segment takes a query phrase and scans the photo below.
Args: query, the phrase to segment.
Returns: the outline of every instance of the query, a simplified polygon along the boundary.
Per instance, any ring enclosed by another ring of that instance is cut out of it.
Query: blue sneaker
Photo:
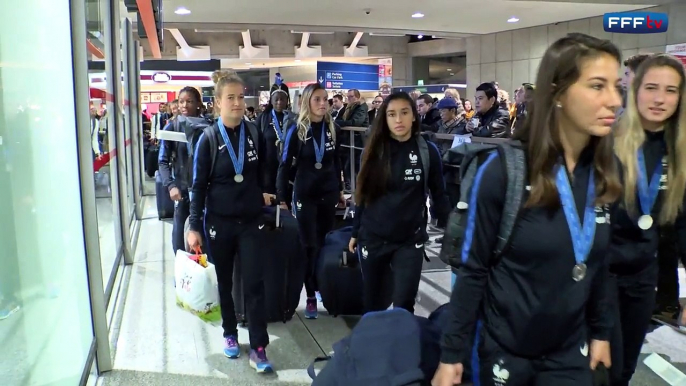
[[[317,300],[316,298],[308,298],[306,302],[305,317],[307,319],[317,319],[318,317]]]
[[[3,320],[8,318],[12,315],[20,310],[20,307],[17,305],[9,305],[8,307],[1,309],[0,310],[0,320]]]
[[[266,352],[262,346],[256,350],[251,350],[249,357],[249,363],[251,367],[257,371],[257,373],[271,373],[273,370],[272,366],[268,359],[267,360]]]
[[[240,347],[237,340],[236,336],[231,335],[225,338],[225,342],[224,355],[229,358],[234,359],[239,358],[240,354]]]

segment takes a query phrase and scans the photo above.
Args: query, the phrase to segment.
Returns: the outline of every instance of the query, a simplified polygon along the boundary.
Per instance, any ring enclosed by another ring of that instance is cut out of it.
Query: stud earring
[[[562,104],[559,102],[557,102],[556,105],[557,108],[562,108]]]

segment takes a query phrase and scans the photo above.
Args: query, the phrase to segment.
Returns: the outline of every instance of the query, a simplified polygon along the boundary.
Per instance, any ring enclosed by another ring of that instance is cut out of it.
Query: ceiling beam
[[[182,30],[210,30],[214,32],[218,32],[222,30],[229,32],[249,30],[277,30],[306,31],[312,34],[318,34],[322,33],[331,34],[332,32],[351,33],[351,27],[347,26],[323,26],[303,25],[273,24],[245,23],[208,23],[180,22],[174,23],[170,22],[165,24],[165,28],[176,28]],[[422,34],[426,36],[435,35],[438,37],[447,39],[474,36],[476,34],[470,34],[449,32],[428,30],[408,30],[373,28],[355,28],[359,31],[371,33],[390,35],[415,35]]]
[[[161,59],[161,54],[160,43],[158,37],[152,4],[152,0],[136,0],[142,23],[146,33],[148,42],[150,46],[150,51],[154,59]]]

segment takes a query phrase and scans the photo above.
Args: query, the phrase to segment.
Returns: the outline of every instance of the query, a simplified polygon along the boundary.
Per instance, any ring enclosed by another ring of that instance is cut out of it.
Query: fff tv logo
[[[603,19],[603,23],[605,32],[629,34],[643,34],[662,33],[668,31],[668,17],[666,13],[646,12],[623,12],[619,13],[605,13]]]

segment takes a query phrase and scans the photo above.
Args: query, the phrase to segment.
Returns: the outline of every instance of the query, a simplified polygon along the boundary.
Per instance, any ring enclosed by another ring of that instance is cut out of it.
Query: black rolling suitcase
[[[364,314],[363,297],[363,275],[360,267],[358,255],[348,252],[348,246],[352,233],[352,227],[344,227],[327,234],[325,243],[321,250],[316,266],[316,275],[322,302],[329,314],[334,316],[343,315],[360,315]],[[392,302],[393,283],[390,266],[385,275],[382,295],[387,308]]]
[[[265,305],[267,322],[286,322],[292,318],[299,303],[307,266],[306,257],[299,238],[297,221],[289,212],[276,207],[266,207],[264,217],[269,219],[264,224],[268,230],[265,234],[263,252],[266,259],[264,266]],[[242,286],[240,261],[236,257],[234,266],[233,281],[233,290],[232,290],[237,321],[243,326],[248,322],[245,310],[245,299]]]
[[[174,201],[171,200],[168,189],[163,185],[160,174],[156,173],[155,177],[156,187],[156,199],[158,215],[158,220],[173,218],[175,205]]]
[[[145,167],[146,173],[150,178],[154,177],[159,168],[158,158],[159,156],[159,146],[155,145],[151,145],[148,150],[145,154]]]

